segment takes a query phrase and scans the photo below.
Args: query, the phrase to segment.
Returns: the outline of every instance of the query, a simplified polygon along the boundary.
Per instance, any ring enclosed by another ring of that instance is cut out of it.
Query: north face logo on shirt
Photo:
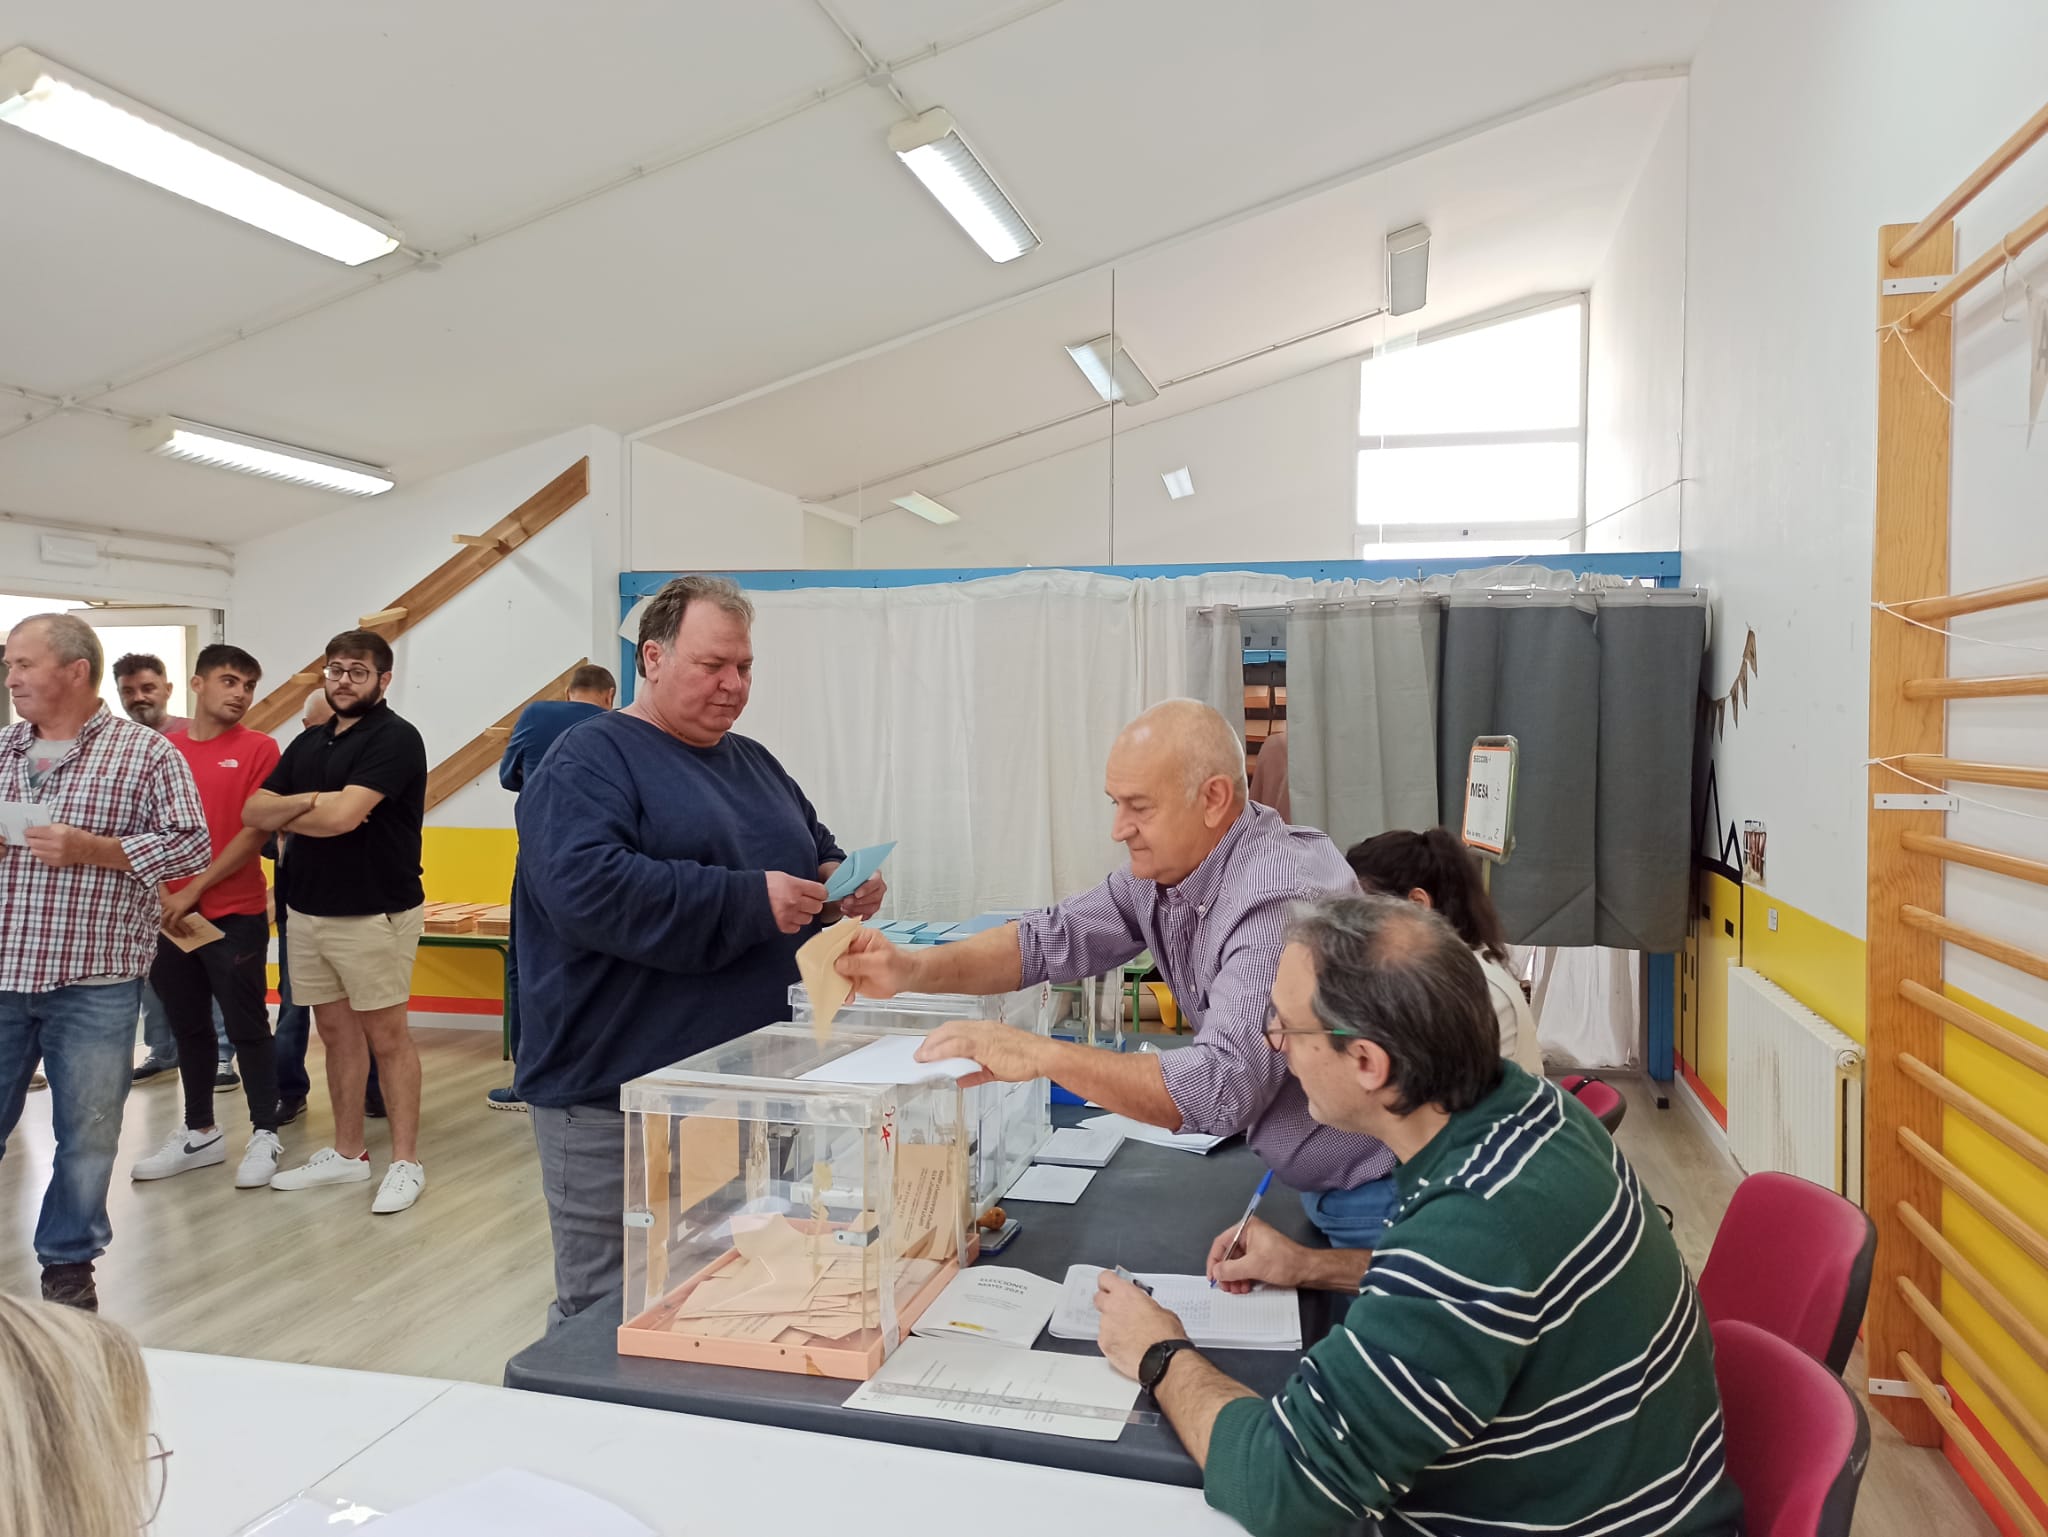
[[[239,760],[234,758],[229,758],[219,761],[217,766],[223,769],[231,769],[239,767]]]

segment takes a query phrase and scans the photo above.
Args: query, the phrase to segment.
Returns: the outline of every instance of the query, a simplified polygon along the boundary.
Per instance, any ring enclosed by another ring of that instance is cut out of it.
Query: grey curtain
[[[1492,893],[1510,939],[1519,943],[1670,951],[1683,945],[1691,862],[1688,817],[1698,675],[1705,644],[1706,600],[1702,594],[1625,587],[1599,593],[1452,593],[1444,624],[1438,758],[1439,817],[1447,827],[1461,826],[1467,757],[1475,736],[1514,735],[1520,745],[1514,851],[1492,875]]]
[[[1437,816],[1437,691],[1443,619],[1442,599],[1420,594],[1407,597],[1291,605],[1287,625],[1288,779],[1293,822],[1325,830],[1341,848],[1389,828],[1428,826]]]

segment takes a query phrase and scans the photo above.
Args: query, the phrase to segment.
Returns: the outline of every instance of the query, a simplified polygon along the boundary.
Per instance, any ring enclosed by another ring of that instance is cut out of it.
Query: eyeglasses
[[[1275,1006],[1269,1002],[1265,1014],[1263,1030],[1269,1048],[1276,1052],[1280,1051],[1282,1038],[1289,1036],[1304,1036],[1325,1035],[1342,1039],[1361,1038],[1359,1032],[1341,1027],[1306,1029],[1290,1029],[1281,1025]]]
[[[153,1450],[144,1458],[146,1475],[153,1490],[148,1503],[148,1513],[140,1530],[145,1531],[154,1524],[161,1510],[167,1487],[167,1460],[173,1453],[165,1447],[157,1433],[151,1432],[147,1438]]]
[[[323,670],[323,675],[327,680],[339,682],[345,680],[360,686],[372,680],[377,674],[373,669],[360,665],[345,665],[337,663],[328,663]]]

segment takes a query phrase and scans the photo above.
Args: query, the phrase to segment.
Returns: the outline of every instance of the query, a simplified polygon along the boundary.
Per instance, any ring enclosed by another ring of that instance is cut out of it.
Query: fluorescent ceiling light
[[[1163,473],[1161,477],[1170,499],[1177,500],[1191,497],[1194,493],[1190,469],[1184,466],[1178,469]]]
[[[1123,347],[1110,336],[1103,336],[1086,343],[1068,346],[1066,350],[1104,402],[1120,402],[1127,405],[1143,404],[1157,398],[1159,391]]]
[[[23,47],[0,52],[0,120],[351,267],[387,254],[401,243],[397,232],[364,211]]]
[[[1400,316],[1421,308],[1426,302],[1428,259],[1431,234],[1427,226],[1416,224],[1391,233],[1386,238],[1386,274],[1387,310],[1390,315]]]
[[[901,497],[892,498],[892,504],[936,525],[944,525],[959,521],[959,515],[939,502],[920,493],[912,493]]]
[[[997,263],[1008,262],[1038,246],[1040,240],[962,137],[950,114],[938,108],[895,124],[889,132],[889,146],[985,253]]]
[[[273,440],[204,425],[169,415],[134,427],[131,437],[135,446],[160,455],[307,486],[362,496],[374,495],[390,490],[395,483],[388,472],[376,466],[311,451]]]

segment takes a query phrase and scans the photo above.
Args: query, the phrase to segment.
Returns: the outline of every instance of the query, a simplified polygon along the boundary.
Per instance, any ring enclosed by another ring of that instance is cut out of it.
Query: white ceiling
[[[693,453],[809,495],[985,439],[980,382],[960,343],[1018,376],[995,433],[1079,381],[1044,340],[1107,308],[1108,263],[1620,72],[1684,63],[1699,39],[1713,0],[1478,1],[1454,8],[1343,0],[1227,5],[1155,0],[830,0],[916,107],[948,106],[1044,238],[1042,248],[1002,268],[985,261],[896,164],[882,137],[903,108],[878,89],[817,0],[609,0],[602,6],[492,0],[371,0],[314,9],[259,0],[211,0],[203,15],[145,0],[0,0],[0,48],[23,42],[394,221],[439,267],[420,270],[402,253],[352,272],[19,133],[0,132],[0,182],[15,213],[0,255],[0,383],[136,417],[172,412],[387,465],[411,481],[583,421],[632,432],[1027,293],[1026,302],[959,330],[923,366],[963,367],[943,432],[903,432],[900,412],[875,411],[872,443],[810,444],[837,420],[794,409],[681,430]],[[1395,209],[1414,207],[1438,230],[1432,311],[1512,280],[1522,290],[1584,283],[1618,211],[1658,86],[1626,86],[1133,264],[1119,280],[1119,329],[1160,379],[1336,318]],[[119,421],[68,411],[11,431],[48,407],[0,394],[0,512],[237,542],[346,502],[130,452]]]

